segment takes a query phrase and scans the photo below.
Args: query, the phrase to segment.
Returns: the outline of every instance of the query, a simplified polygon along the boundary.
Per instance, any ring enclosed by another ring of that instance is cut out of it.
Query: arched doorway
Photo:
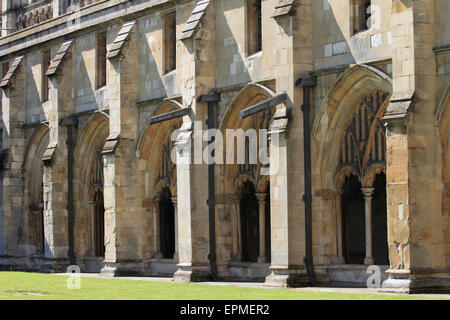
[[[175,252],[175,209],[172,200],[172,195],[170,189],[167,187],[162,190],[159,199],[159,221],[160,251],[164,259],[173,259]]]
[[[365,205],[366,201],[358,177],[353,174],[346,178],[343,186],[342,203],[343,250],[345,261],[349,264],[363,264],[366,256],[366,242],[365,229],[366,225],[365,218]],[[371,230],[372,230],[372,254],[375,264],[380,265],[388,265],[387,221],[386,188],[386,177],[384,172],[376,175],[373,187]]]
[[[250,180],[243,182],[240,188],[239,199],[239,225],[240,235],[241,261],[246,262],[251,262],[266,263],[270,262],[271,256],[271,243],[270,200],[270,188],[268,183],[265,192],[255,192],[257,191],[254,185]]]
[[[244,273],[252,278],[259,279],[265,278],[269,272],[268,267],[271,257],[270,189],[269,184],[270,180],[268,160],[270,156],[268,133],[276,108],[274,107],[262,110],[248,117],[240,117],[240,111],[276,95],[268,86],[251,83],[240,90],[224,113],[218,130],[225,134],[223,144],[224,159],[226,163],[216,165],[215,170],[218,180],[223,182],[216,185],[215,190],[217,198],[227,199],[223,210],[226,223],[218,225],[217,234],[223,239],[230,240],[230,251],[222,250],[222,257],[230,262],[231,277],[241,278]]]
[[[342,220],[343,234],[343,252],[345,260],[348,264],[363,264],[365,256],[365,218],[364,213],[365,207],[364,198],[361,189],[361,185],[357,177],[353,174],[345,178],[345,182],[343,186],[342,203]]]
[[[25,174],[25,188],[26,208],[27,210],[24,236],[27,243],[35,248],[34,253],[39,256],[44,256],[46,244],[45,233],[44,204],[44,164],[42,160],[43,155],[49,143],[49,128],[45,125],[41,123],[34,131],[31,137],[27,148],[24,166]]]
[[[386,187],[386,178],[384,173],[386,162],[385,129],[381,121],[388,99],[388,94],[380,90],[374,90],[363,98],[347,123],[341,142],[341,147],[339,153],[339,173],[336,177],[338,182],[341,186],[342,198],[342,245],[344,258],[348,264],[376,264],[383,265],[388,264]]]
[[[91,200],[92,202],[93,213],[92,218],[92,229],[93,233],[92,235],[93,241],[92,245],[95,256],[100,257],[105,257],[104,224],[104,215],[105,211],[104,206],[104,200],[103,189],[104,181],[102,156],[101,152],[97,152],[94,161],[92,168],[91,178],[90,183],[91,193],[93,196]]]
[[[266,229],[265,236],[265,244],[266,262],[271,262],[271,234],[270,229],[271,231],[271,220],[270,199],[270,183],[268,183],[266,188],[265,197],[265,231]]]
[[[177,269],[176,264],[179,259],[178,250],[179,246],[178,242],[177,193],[177,171],[176,164],[172,159],[173,152],[175,143],[173,133],[180,128],[183,122],[183,118],[175,118],[170,120],[154,123],[145,127],[137,147],[141,169],[141,182],[145,191],[145,202],[151,214],[147,217],[150,228],[147,244],[148,255],[154,260],[154,270],[159,274],[172,275]],[[155,106],[152,116],[156,116],[184,108],[177,100],[167,99]]]
[[[389,265],[387,233],[387,209],[386,186],[386,177],[384,173],[381,173],[376,175],[374,183],[373,207],[372,222],[372,227],[373,255],[375,264],[380,265]]]
[[[104,257],[105,253],[104,232],[104,215],[105,211],[104,206],[103,191],[99,191],[95,193],[94,200],[94,247],[95,255],[99,257]]]
[[[83,271],[88,272],[99,272],[104,265],[103,263],[106,249],[105,232],[104,180],[103,156],[102,151],[109,133],[109,117],[99,111],[88,117],[81,118],[79,124],[81,128],[74,151],[73,183],[74,195],[74,246],[75,256]]]

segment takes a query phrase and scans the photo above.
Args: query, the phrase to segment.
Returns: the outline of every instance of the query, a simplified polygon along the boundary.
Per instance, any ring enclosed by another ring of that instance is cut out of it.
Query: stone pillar
[[[450,286],[448,263],[445,259],[446,244],[448,244],[448,217],[442,213],[442,159],[439,133],[434,126],[436,105],[438,104],[438,91],[436,57],[433,49],[436,44],[436,22],[440,20],[435,14],[442,8],[433,0],[417,0],[409,2],[397,0],[392,2],[391,21],[393,42],[392,47],[393,93],[390,103],[384,115],[384,120],[387,124],[386,142],[388,226],[388,236],[390,267],[388,271],[389,279],[383,282],[383,291],[414,292],[430,290],[449,290]]]
[[[15,2],[11,0],[2,0],[2,18],[1,16],[2,21],[0,22],[2,22],[1,27],[2,25],[1,36],[3,37],[15,32],[16,28],[15,21],[16,17],[16,13],[13,9],[14,4]]]
[[[337,257],[335,262],[333,263],[340,264],[345,264],[345,259],[343,256],[343,239],[342,218],[342,191],[336,192],[335,199],[336,206],[335,204],[336,216],[336,230],[337,252]]]
[[[159,203],[160,197],[154,197],[153,202],[153,239],[155,251],[152,258],[161,259],[162,255],[160,251],[161,246],[160,245],[160,224],[159,219],[160,215],[159,208]]]
[[[232,202],[232,208],[231,212],[232,220],[232,226],[233,248],[233,252],[232,261],[240,261],[242,256],[242,250],[241,252],[242,245],[241,238],[241,234],[240,211],[240,195],[233,195],[231,200]]]
[[[53,17],[51,18],[56,18],[61,15],[65,13],[65,3],[67,3],[67,0],[52,0],[52,11]]]
[[[266,250],[265,243],[266,234],[265,217],[265,207],[266,193],[256,193],[256,196],[258,200],[259,208],[259,231],[260,235],[259,244],[259,249],[260,255],[259,253],[258,261],[259,263],[263,263],[267,262]]]
[[[211,264],[208,256],[211,251],[209,237],[209,208],[207,204],[208,194],[208,165],[202,160],[202,152],[196,154],[195,150],[202,150],[205,144],[202,140],[204,130],[206,130],[207,111],[208,103],[204,102],[197,102],[198,97],[205,94],[210,94],[216,85],[216,50],[215,45],[216,35],[215,31],[216,1],[211,1],[205,10],[201,20],[202,28],[194,35],[177,42],[177,73],[179,77],[182,95],[183,107],[191,106],[192,110],[191,115],[183,117],[183,123],[176,143],[177,159],[178,232],[179,252],[178,270],[174,274],[174,281],[196,281],[211,278]],[[182,22],[177,20],[177,33],[179,34],[185,24],[184,18]],[[195,2],[183,7],[183,11],[194,10]],[[177,12],[177,17],[184,15]]]
[[[276,93],[286,92],[289,98],[282,104],[277,106],[270,130],[270,164],[271,244],[271,273],[266,279],[266,285],[281,287],[306,285],[308,281],[304,258],[306,254],[305,237],[305,204],[302,199],[304,192],[304,160],[302,148],[303,134],[303,115],[300,107],[303,103],[303,89],[294,87],[296,80],[300,77],[309,77],[309,72],[313,70],[312,49],[312,1],[307,1],[296,2],[295,7],[296,15],[284,14],[272,18],[272,8],[264,6],[262,12],[267,23],[263,24],[263,34],[273,32],[273,37],[263,37],[263,52],[274,50],[274,58],[280,62],[264,75],[276,78]],[[288,128],[288,110],[290,111]]]
[[[175,145],[177,152],[177,167],[178,222],[179,260],[177,265],[178,269],[174,275],[174,280],[184,282],[205,280],[209,278],[210,274],[210,270],[208,261],[209,243],[208,207],[206,205],[206,200],[208,195],[207,181],[207,166],[204,164],[194,164],[193,147],[193,140],[191,144],[191,123],[185,123],[180,130],[181,132]],[[197,188],[194,192],[194,184]]]
[[[68,151],[67,144],[69,127],[65,126],[60,126],[60,123],[74,111],[74,106],[72,97],[73,77],[75,71],[73,62],[74,56],[71,44],[57,70],[49,78],[49,100],[52,116],[49,120],[49,144],[44,154],[44,212],[45,236],[48,245],[45,251],[45,256],[50,262],[48,268],[57,269],[63,267],[67,261],[69,248],[68,231]],[[76,130],[72,128],[73,133],[72,138],[75,143]],[[52,51],[52,56],[59,47],[55,47]]]
[[[3,165],[1,174],[2,202],[0,205],[0,222],[0,236],[2,236],[4,242],[2,250],[6,256],[16,256],[23,255],[18,239],[20,230],[23,226],[21,220],[25,220],[26,211],[24,208],[24,176],[22,168],[25,160],[26,142],[25,131],[23,127],[26,121],[26,57],[21,58],[16,58],[14,62],[10,61],[10,66],[14,63],[20,63],[10,79],[8,84],[1,89],[3,133],[2,150]]]
[[[269,132],[270,138],[270,180],[271,196],[271,258],[270,275],[266,277],[265,285],[277,287],[296,286],[306,284],[307,280],[305,269],[296,270],[293,266],[293,261],[302,260],[293,251],[293,243],[299,241],[303,243],[302,233],[300,228],[293,229],[292,224],[301,225],[301,221],[292,208],[295,198],[290,198],[289,187],[293,175],[288,172],[288,164],[289,160],[288,151],[288,140],[286,136],[286,129],[288,120],[286,116],[286,109],[279,109],[275,115]],[[293,185],[299,181],[292,181]]]
[[[365,236],[366,252],[366,256],[364,260],[364,265],[374,265],[374,259],[372,255],[372,246],[373,248],[372,241],[372,203],[374,188],[369,188],[365,187],[361,189],[364,195],[365,203]]]
[[[174,206],[175,225],[175,251],[173,259],[178,260],[179,245],[178,242],[178,207],[177,209],[178,203],[178,198],[176,197],[172,197],[172,202]]]
[[[112,55],[106,62],[107,74],[106,85],[109,96],[110,118],[110,134],[103,149],[104,161],[105,233],[106,245],[105,266],[101,272],[106,276],[113,276],[123,273],[136,273],[145,268],[144,257],[146,250],[148,232],[146,211],[142,204],[145,190],[141,184],[142,180],[139,174],[138,163],[136,156],[136,145],[139,138],[139,118],[135,103],[138,99],[139,77],[135,76],[139,73],[138,23],[130,24],[130,30],[126,39],[126,44],[121,49],[120,54]],[[117,28],[107,31],[107,43],[112,43],[117,35]]]

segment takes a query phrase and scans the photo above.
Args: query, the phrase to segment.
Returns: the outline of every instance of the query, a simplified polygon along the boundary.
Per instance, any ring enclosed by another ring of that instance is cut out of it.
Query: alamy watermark
[[[173,148],[171,155],[171,161],[175,164],[235,164],[242,165],[246,164],[255,165],[259,164],[263,167],[270,167],[270,169],[261,171],[261,175],[272,175],[278,173],[279,163],[277,153],[273,156],[269,156],[269,130],[265,129],[256,129],[250,128],[244,131],[243,129],[227,129],[223,132],[217,129],[213,129],[201,130],[201,121],[194,121],[194,127],[193,134],[180,146]],[[272,133],[270,136],[271,145],[275,146],[279,145],[279,133]],[[181,130],[174,130],[170,139],[173,141],[179,141]],[[190,153],[193,149],[193,154]]]
[[[67,272],[69,275],[68,279],[67,277],[66,285],[69,290],[76,290],[81,289],[81,270],[79,266],[75,265],[71,265],[67,267]]]
[[[380,266],[376,265],[371,265],[367,267],[366,272],[366,273],[371,274],[368,278],[366,282],[367,288],[369,288],[376,289],[381,288],[381,271],[382,273]]]

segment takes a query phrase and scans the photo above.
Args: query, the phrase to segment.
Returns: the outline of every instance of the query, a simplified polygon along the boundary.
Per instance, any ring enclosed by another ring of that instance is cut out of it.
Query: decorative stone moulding
[[[33,3],[25,7],[20,8],[18,13],[16,17],[16,31],[18,31],[32,26],[41,23],[50,19],[53,17],[53,10],[51,1],[38,1],[40,2]]]

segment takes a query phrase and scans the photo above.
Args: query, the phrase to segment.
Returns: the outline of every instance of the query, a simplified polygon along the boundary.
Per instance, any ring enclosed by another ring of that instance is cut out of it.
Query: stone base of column
[[[133,276],[151,276],[151,265],[149,261],[141,259],[135,260],[125,260],[113,262],[104,261],[104,267],[101,269],[100,274],[103,277]]]
[[[196,282],[207,281],[211,280],[211,276],[209,264],[195,264],[197,265],[189,264],[178,264],[177,266],[178,270],[175,273],[173,277],[173,281],[178,282]]]
[[[163,259],[164,257],[162,253],[160,252],[155,253],[152,257],[152,258],[157,259]]]
[[[269,287],[304,287],[308,286],[308,278],[306,269],[304,268],[292,269],[283,267],[276,267],[272,266],[269,268],[271,271],[271,275],[267,276],[263,285]]]
[[[266,263],[267,261],[267,257],[265,256],[259,256],[257,261],[259,262],[257,263]]]
[[[346,263],[345,258],[340,256],[336,256],[331,258],[331,263],[335,265],[347,264]]]
[[[382,288],[378,291],[386,293],[401,293],[405,294],[424,293],[450,293],[450,270],[436,270],[428,269],[410,271],[411,270],[394,270],[390,269],[385,272],[389,275],[389,278],[382,283]]]
[[[236,254],[231,257],[231,261],[239,262],[242,261],[241,256],[240,254]]]
[[[45,258],[41,256],[17,257],[11,256],[0,257],[0,271],[21,271],[30,272],[53,273],[65,273],[69,264],[68,258],[61,258],[57,259]]]
[[[70,265],[69,259],[67,258],[58,258],[52,259],[46,258],[43,264],[40,269],[40,272],[47,273],[66,273],[67,269]]]
[[[366,257],[364,260],[364,265],[374,265],[375,263],[374,258],[372,257]]]

